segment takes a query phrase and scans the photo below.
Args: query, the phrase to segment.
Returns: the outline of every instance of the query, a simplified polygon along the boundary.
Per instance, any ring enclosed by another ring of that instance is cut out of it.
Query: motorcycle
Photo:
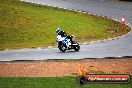
[[[56,39],[57,44],[58,42],[58,47],[60,51],[65,52],[67,50],[75,49],[73,50],[78,51],[80,50],[80,45],[78,43],[77,41],[76,43],[75,36],[72,35],[71,37],[72,41],[67,37],[61,37],[61,35],[58,35]]]

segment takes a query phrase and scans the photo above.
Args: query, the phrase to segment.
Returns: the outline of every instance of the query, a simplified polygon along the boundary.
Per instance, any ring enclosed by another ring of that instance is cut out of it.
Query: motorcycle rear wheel
[[[77,51],[81,50],[80,49],[79,43],[78,45],[74,46],[74,50]]]

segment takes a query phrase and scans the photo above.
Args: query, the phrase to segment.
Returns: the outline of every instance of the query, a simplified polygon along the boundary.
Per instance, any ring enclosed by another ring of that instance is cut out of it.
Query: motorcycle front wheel
[[[63,52],[65,52],[67,50],[67,46],[65,44],[61,43],[59,43],[58,46],[59,50]]]

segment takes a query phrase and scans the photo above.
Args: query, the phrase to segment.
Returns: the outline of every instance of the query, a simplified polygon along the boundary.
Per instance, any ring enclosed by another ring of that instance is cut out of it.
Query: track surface
[[[0,61],[20,60],[36,60],[55,59],[70,59],[89,58],[95,58],[112,57],[131,56],[132,56],[132,31],[125,37],[120,39],[103,42],[84,45],[81,45],[81,49],[79,52],[69,51],[68,51],[64,53],[60,52],[57,47],[53,48],[47,48],[29,49],[9,50],[7,51],[0,51]],[[125,15],[126,19],[126,21],[130,23],[130,24],[132,28],[132,3],[128,2],[122,2],[106,0],[105,1],[101,0],[102,1],[98,0],[24,0],[27,1],[37,3],[45,4],[55,6],[66,8],[68,8],[80,10],[100,15],[109,16],[115,19],[121,20],[121,16],[124,15]]]

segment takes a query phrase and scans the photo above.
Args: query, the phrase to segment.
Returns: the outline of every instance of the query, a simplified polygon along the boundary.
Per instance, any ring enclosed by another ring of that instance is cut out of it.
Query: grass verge
[[[118,36],[127,33],[129,29],[129,27],[125,25],[122,25],[118,22],[117,22],[104,18],[91,15],[84,14],[71,11],[50,7],[39,5],[32,4],[24,2],[20,2],[19,0],[0,0],[0,50],[4,49],[21,48],[30,47],[28,48],[35,47],[55,46],[55,39],[56,37],[55,30],[57,27],[61,27],[63,29],[70,35],[74,34],[78,39],[79,42],[90,41],[108,38]]]
[[[0,88],[81,88],[79,87],[84,88],[132,88],[132,81],[131,83],[121,84],[90,84],[80,85],[76,83],[76,78],[74,77],[32,77],[34,78],[30,77],[32,78],[28,77],[0,77]],[[132,76],[131,77],[132,79]]]

